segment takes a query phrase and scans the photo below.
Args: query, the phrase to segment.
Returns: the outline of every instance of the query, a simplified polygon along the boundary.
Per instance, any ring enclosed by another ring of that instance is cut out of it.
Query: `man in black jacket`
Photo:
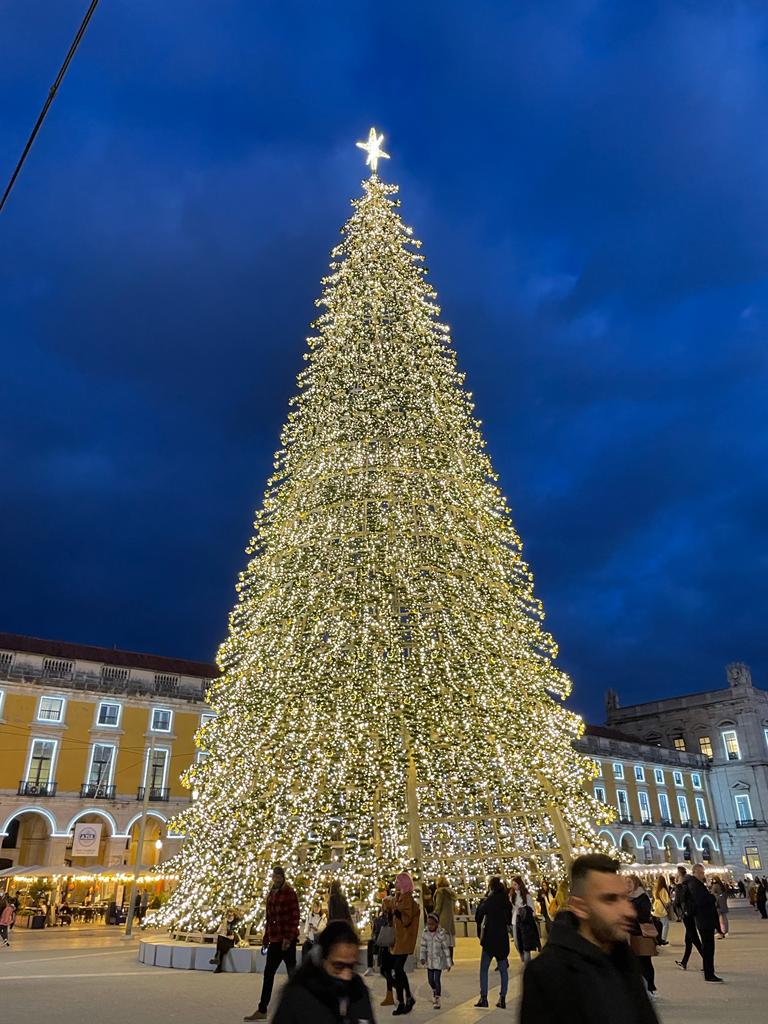
[[[618,862],[604,855],[594,854],[579,857],[572,863],[569,911],[559,913],[552,924],[549,940],[542,953],[524,969],[520,1024],[553,1024],[559,1020],[571,1024],[659,1024],[627,940],[634,912],[628,898],[626,881],[618,872]]]
[[[674,904],[677,912],[684,925],[685,935],[684,954],[680,961],[675,961],[678,966],[685,970],[689,961],[693,948],[697,949],[703,960],[704,955],[701,940],[697,929],[691,892],[688,884],[690,879],[685,866],[679,865],[677,869]]]
[[[374,1017],[368,989],[357,971],[360,939],[352,925],[344,920],[331,922],[317,935],[317,940],[297,971],[290,978],[284,987],[272,1024],[373,1024]]]
[[[692,874],[688,875],[683,867],[678,868],[679,888],[681,892],[680,899],[686,931],[685,947],[683,959],[675,962],[682,968],[686,970],[691,950],[691,944],[695,945],[702,957],[705,980],[711,982],[722,982],[721,978],[716,975],[714,969],[715,941],[714,937],[718,922],[716,900],[705,884],[705,873],[703,865],[697,863],[692,870]],[[700,935],[700,943],[695,940]]]

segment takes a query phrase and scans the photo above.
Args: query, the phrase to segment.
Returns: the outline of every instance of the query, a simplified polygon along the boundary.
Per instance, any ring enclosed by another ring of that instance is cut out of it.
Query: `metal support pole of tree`
[[[565,868],[568,869],[573,859],[573,851],[569,829],[563,817],[560,809],[554,798],[555,794],[552,784],[540,771],[537,776],[543,788],[552,799],[546,803],[546,810],[550,816]]]
[[[151,787],[150,782],[152,771],[155,738],[153,734],[151,741],[146,764],[142,810],[133,875],[130,892],[124,936],[129,939],[132,935],[135,902],[138,884],[138,876],[143,855],[147,816]]]

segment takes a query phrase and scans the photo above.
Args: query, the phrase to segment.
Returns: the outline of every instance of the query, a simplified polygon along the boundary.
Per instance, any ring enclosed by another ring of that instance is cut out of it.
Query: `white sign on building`
[[[75,825],[73,835],[72,856],[79,857],[98,857],[102,828],[102,823],[96,824],[81,822]]]

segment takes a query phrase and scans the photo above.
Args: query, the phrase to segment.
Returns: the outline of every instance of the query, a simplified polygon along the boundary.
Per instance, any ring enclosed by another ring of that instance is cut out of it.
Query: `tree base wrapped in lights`
[[[467,393],[416,242],[398,214],[397,189],[376,174],[382,139],[373,132],[365,147],[371,169],[325,278],[319,315],[267,489],[219,660],[222,673],[208,695],[217,716],[197,734],[203,755],[184,778],[197,797],[173,826],[188,837],[174,864],[181,883],[158,916],[160,922],[180,928],[211,927],[229,904],[261,910],[272,863],[281,862],[307,903],[338,876],[351,896],[367,902],[404,867],[428,878],[445,873],[468,892],[483,888],[488,873],[558,876],[573,846],[600,848],[591,823],[606,819],[605,809],[583,790],[594,764],[572,749],[582,721],[562,706],[571,683],[554,664],[557,646],[542,626],[542,610]]]

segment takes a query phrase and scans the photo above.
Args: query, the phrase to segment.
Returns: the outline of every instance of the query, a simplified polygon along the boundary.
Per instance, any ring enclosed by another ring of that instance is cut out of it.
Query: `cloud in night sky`
[[[401,185],[404,217],[424,243],[424,252],[546,609],[575,688],[573,704],[598,719],[605,687],[617,687],[625,701],[723,685],[726,661],[746,660],[760,685],[768,684],[768,489],[766,408],[768,352],[768,13],[760,4],[553,2],[333,4],[113,0],[100,6],[0,222],[2,575],[0,627],[19,632],[208,660],[224,636],[234,585],[295,381],[327,258],[365,171],[354,145],[376,123],[392,156],[382,174]],[[9,174],[83,12],[81,0],[31,0],[3,8],[0,42],[0,169]]]

